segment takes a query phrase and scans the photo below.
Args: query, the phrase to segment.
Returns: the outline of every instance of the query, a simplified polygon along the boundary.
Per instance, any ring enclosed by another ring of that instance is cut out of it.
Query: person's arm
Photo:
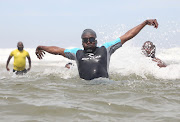
[[[29,64],[29,68],[27,70],[28,72],[31,68],[31,60],[30,56],[27,57]]]
[[[139,25],[133,28],[127,32],[122,36],[120,38],[122,46],[126,41],[127,41],[136,36],[141,30],[142,29],[147,25],[151,25],[155,27],[156,28],[158,28],[158,24],[156,20],[157,19],[149,19],[151,20],[147,20],[142,23]]]
[[[7,61],[6,66],[7,71],[11,71],[10,70],[8,67],[10,61],[12,57],[13,56],[9,56]]]
[[[65,57],[65,55],[64,50],[66,49],[54,46],[39,46],[36,48],[36,52],[35,52],[38,58],[41,59],[42,59],[45,53],[46,52],[56,55],[61,55]]]
[[[152,60],[158,63],[156,64],[161,68],[162,67],[166,67],[167,65],[162,61],[158,58],[153,58]]]

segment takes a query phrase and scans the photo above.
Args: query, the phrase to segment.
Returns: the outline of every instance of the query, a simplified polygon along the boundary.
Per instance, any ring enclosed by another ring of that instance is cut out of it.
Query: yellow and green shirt
[[[14,68],[13,69],[17,71],[21,71],[25,69],[26,63],[26,57],[29,57],[29,53],[27,51],[23,50],[24,51],[18,51],[20,50],[16,49],[15,50],[11,52],[10,56],[14,56]]]

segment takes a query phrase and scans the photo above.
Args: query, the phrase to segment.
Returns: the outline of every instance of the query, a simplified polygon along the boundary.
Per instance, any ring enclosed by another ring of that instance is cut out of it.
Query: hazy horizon
[[[81,47],[81,34],[84,29],[89,28],[94,29],[97,33],[99,44],[103,43],[105,41],[110,41],[120,36],[130,29],[139,24],[145,20],[150,18],[157,19],[159,23],[159,27],[157,30],[152,27],[146,27],[138,36],[133,39],[133,43],[136,45],[142,45],[143,42],[147,40],[151,40],[159,46],[170,48],[171,47],[175,47],[180,45],[180,14],[179,16],[180,8],[180,1],[176,0],[153,0],[149,1],[139,0],[134,1],[110,0],[112,1],[104,0],[91,0],[91,2],[80,0],[75,1],[71,0],[37,0],[0,0],[0,39],[1,43],[0,48],[16,48],[17,41],[22,41],[26,48],[36,48],[37,45],[53,45],[63,47]]]

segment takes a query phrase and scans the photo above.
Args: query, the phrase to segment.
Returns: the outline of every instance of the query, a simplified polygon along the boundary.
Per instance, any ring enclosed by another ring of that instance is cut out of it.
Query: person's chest
[[[82,50],[77,53],[77,61],[81,63],[100,63],[105,61],[106,63],[107,57],[107,52],[105,48],[101,47],[102,48],[97,48],[95,52],[91,53],[86,53]]]
[[[14,58],[26,58],[26,56],[24,52],[17,51],[14,55]]]

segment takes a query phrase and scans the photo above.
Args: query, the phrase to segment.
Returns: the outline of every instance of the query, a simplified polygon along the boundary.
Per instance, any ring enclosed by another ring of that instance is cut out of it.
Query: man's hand
[[[156,19],[149,19],[151,20],[146,20],[145,22],[147,25],[154,26],[154,28],[158,28],[158,23]]]
[[[36,54],[39,59],[42,59],[44,56],[45,52],[41,49],[39,48],[41,47],[37,47],[36,50],[35,54]]]
[[[164,62],[157,58],[153,58],[152,60],[158,63],[156,64],[160,67],[166,67],[167,66]]]
[[[6,66],[7,71],[9,71],[11,70],[7,67]]]
[[[30,71],[31,68],[30,67],[26,70],[29,71]]]

